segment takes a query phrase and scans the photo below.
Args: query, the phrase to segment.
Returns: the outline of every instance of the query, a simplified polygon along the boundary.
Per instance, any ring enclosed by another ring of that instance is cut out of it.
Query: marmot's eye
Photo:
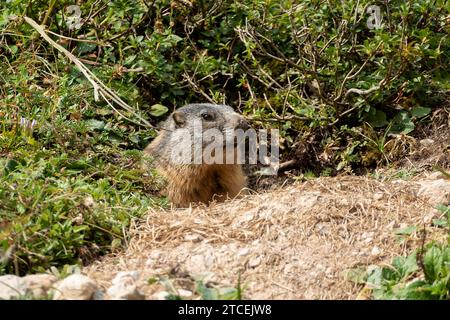
[[[206,113],[202,113],[201,116],[204,120],[208,121],[212,121],[213,120],[213,116],[211,114],[204,112]]]

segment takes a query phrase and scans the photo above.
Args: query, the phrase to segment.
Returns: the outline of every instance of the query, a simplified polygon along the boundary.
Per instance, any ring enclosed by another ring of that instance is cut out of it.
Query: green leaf
[[[9,173],[15,170],[20,164],[19,162],[13,159],[10,159],[6,164],[4,170],[5,168],[5,173]]]
[[[415,129],[415,126],[408,114],[404,111],[402,111],[395,116],[393,120],[393,124],[391,128],[390,132],[396,134],[407,134],[411,132]]]
[[[442,227],[449,226],[450,228],[450,221],[443,219],[433,219],[433,226]]]
[[[372,108],[371,107],[371,111],[369,114],[366,118],[366,119],[372,127],[382,127],[388,124],[387,120],[386,119],[386,114],[382,111]]]
[[[20,203],[18,203],[16,207],[18,213],[20,214],[24,214],[26,211],[26,209],[24,205]]]
[[[103,130],[105,128],[106,124],[102,121],[97,120],[93,119],[91,119],[87,121],[86,122],[87,127],[91,130]]]
[[[153,116],[158,117],[163,115],[167,113],[169,109],[163,105],[159,104],[156,104],[151,106],[150,111],[149,113]]]
[[[441,272],[441,268],[443,268],[443,253],[441,249],[437,246],[433,244],[426,252],[423,258],[423,262],[425,271],[425,276],[427,280],[432,282],[438,278]]]
[[[174,44],[178,43],[179,41],[184,40],[181,37],[175,34],[171,34],[169,35],[168,35],[166,39]]]
[[[446,219],[450,219],[450,206],[448,205],[440,204],[437,206],[437,210],[438,210],[442,213],[448,218]]]
[[[417,231],[417,226],[410,226],[402,229],[398,229],[393,232],[397,235],[410,235],[415,232]]]
[[[398,293],[399,299],[418,300],[423,300],[430,299],[432,298],[428,289],[428,285],[425,281],[421,280],[416,280],[412,282],[411,282]]]
[[[344,278],[348,281],[358,284],[363,284],[367,282],[367,273],[365,268],[364,268],[359,267],[355,268],[344,271]]]
[[[207,300],[218,300],[219,298],[219,294],[217,289],[213,288],[209,288],[202,282],[204,281],[197,281],[196,291],[201,295],[202,299]]]
[[[116,249],[121,248],[122,244],[122,243],[121,239],[117,238],[116,238],[112,240],[111,245],[111,250],[112,250]]]
[[[401,278],[402,279],[408,276],[414,272],[418,270],[418,267],[416,259],[416,253],[412,253],[407,257],[396,257],[393,261],[393,267],[398,271]]]
[[[239,294],[239,293],[238,289],[230,287],[225,287],[227,288],[220,288],[219,291],[219,300],[238,300]]]
[[[18,51],[18,47],[16,45],[13,45],[9,46],[9,48],[12,54],[16,54]]]
[[[183,300],[181,296],[172,294],[170,294],[166,296],[165,299],[168,300]]]
[[[412,117],[421,118],[427,115],[431,112],[431,108],[423,107],[419,107],[421,106],[417,107],[416,107],[411,110],[411,115]]]
[[[371,270],[368,272],[367,283],[368,283],[376,287],[377,287],[381,286],[382,280],[383,279],[382,274],[382,268],[380,267],[375,267],[375,268]]]
[[[78,55],[82,55],[83,54],[94,51],[97,47],[97,45],[92,43],[81,42],[77,44],[77,47]]]

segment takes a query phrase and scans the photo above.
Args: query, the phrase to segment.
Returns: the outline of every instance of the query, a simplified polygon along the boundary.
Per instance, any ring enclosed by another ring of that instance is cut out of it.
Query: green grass
[[[0,189],[0,273],[23,273],[41,271],[53,266],[87,262],[126,243],[128,230],[131,220],[142,216],[150,206],[164,206],[166,201],[155,195],[162,181],[153,172],[145,172],[142,168],[142,148],[154,134],[151,130],[137,129],[112,112],[108,106],[94,102],[91,89],[87,85],[73,83],[77,79],[65,74],[53,74],[54,78],[45,86],[42,82],[47,72],[40,57],[24,52],[23,59],[17,58],[13,64],[2,64],[0,72],[2,85],[0,91]]]
[[[392,300],[390,299],[435,300],[449,300],[450,294],[450,206],[441,205],[437,208],[442,214],[442,218],[432,221],[435,227],[444,228],[448,234],[447,241],[441,242],[434,241],[425,243],[425,233],[422,233],[422,245],[407,256],[399,256],[395,257],[390,265],[378,266],[370,266],[367,271],[360,269],[351,269],[347,275],[348,280],[365,285],[369,290],[373,299]],[[396,232],[398,236],[407,236],[418,229],[415,225]]]

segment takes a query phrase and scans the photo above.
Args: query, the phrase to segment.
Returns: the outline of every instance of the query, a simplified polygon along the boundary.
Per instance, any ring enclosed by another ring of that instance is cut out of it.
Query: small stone
[[[162,291],[155,293],[152,297],[157,300],[166,300],[166,299],[170,294],[166,291]]]
[[[84,199],[83,203],[86,208],[90,208],[94,207],[95,203],[95,202],[92,196],[88,196]]]
[[[108,287],[107,294],[107,300],[143,300],[145,299],[145,295],[141,293],[134,282],[133,284],[124,282],[113,285],[109,289]]]
[[[328,235],[330,232],[330,228],[324,223],[319,223],[316,225],[317,231],[318,233],[323,236]]]
[[[160,259],[162,255],[160,251],[155,251],[151,252],[146,262],[145,263],[146,267],[150,269],[155,267],[154,266],[157,264]]]
[[[251,251],[247,248],[241,248],[237,253],[238,256],[245,256],[249,254],[250,252]]]
[[[27,294],[27,289],[24,283],[23,284],[23,279],[17,276],[13,275],[5,275],[0,277],[0,300],[7,300],[15,298],[20,298]]]
[[[396,221],[395,220],[391,221],[387,226],[386,224],[386,229],[391,230],[393,230],[396,226]]]
[[[383,194],[382,192],[378,192],[373,194],[373,199],[377,201],[382,199],[383,198]]]
[[[303,209],[307,209],[311,208],[315,206],[319,200],[319,197],[321,197],[317,194],[310,194],[308,195],[300,196],[300,199],[298,199],[299,203],[301,203]]]
[[[382,250],[378,247],[377,246],[373,247],[373,248],[371,252],[371,255],[376,256],[380,255],[381,251]]]
[[[84,218],[82,214],[81,213],[79,214],[74,218],[72,220],[73,223],[77,225],[80,225],[84,223]]]
[[[203,237],[201,235],[197,234],[187,234],[186,236],[185,234],[184,240],[186,241],[195,242],[193,243],[199,242],[203,240]]]
[[[191,297],[193,295],[192,291],[187,290],[183,289],[178,289],[178,293],[180,297]]]
[[[423,139],[419,141],[420,144],[424,146],[428,146],[434,144],[435,141],[432,139]]]
[[[435,204],[444,203],[448,203],[450,196],[450,182],[443,179],[437,179],[439,180],[424,181],[418,182],[421,186],[418,192],[418,196],[420,196],[428,199],[430,203]]]
[[[187,259],[186,266],[190,273],[200,273],[210,269],[214,262],[214,256],[212,252],[213,251],[206,250],[201,254],[197,254],[192,256]]]
[[[430,222],[434,219],[432,218],[435,218],[435,213],[433,212],[431,212],[427,214],[423,217],[423,221],[425,224],[432,223]]]
[[[54,294],[53,300],[89,300],[93,299],[93,295],[97,290],[97,285],[95,281],[84,275],[77,274],[73,274],[62,280],[56,283],[53,290]]]
[[[140,273],[137,271],[120,271],[122,272],[118,272],[115,277],[112,281],[112,284],[117,284],[125,282],[133,282],[138,280],[139,278]]]
[[[254,268],[260,265],[261,263],[261,258],[259,257],[255,257],[251,259],[250,259],[248,263],[248,265],[250,268]]]
[[[27,289],[28,293],[29,291],[33,297],[42,297],[46,296],[48,292],[56,281],[58,280],[57,277],[51,274],[34,274],[32,275],[28,275],[22,278],[22,280]]]
[[[145,295],[140,292],[137,287],[136,282],[139,278],[139,271],[129,271],[127,272],[118,272],[116,276],[112,281],[112,286],[107,290],[106,297],[109,300],[145,300]]]
[[[362,242],[367,244],[368,243],[369,243],[373,241],[373,237],[374,233],[372,232],[364,232],[361,236],[361,237],[363,240]]]
[[[93,300],[104,300],[104,296],[105,296],[104,292],[100,290],[98,290],[94,292],[93,296]]]

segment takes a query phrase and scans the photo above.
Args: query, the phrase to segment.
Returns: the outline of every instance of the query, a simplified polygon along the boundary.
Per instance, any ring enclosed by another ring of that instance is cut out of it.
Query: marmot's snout
[[[234,114],[236,115],[233,115],[233,119],[232,120],[234,125],[234,129],[241,129],[245,131],[245,130],[249,129],[249,125],[247,121],[246,121],[244,117],[238,114]]]
[[[242,117],[240,117],[242,118],[238,120],[238,124],[237,129],[240,129],[245,130],[249,129],[249,126],[246,120]]]

